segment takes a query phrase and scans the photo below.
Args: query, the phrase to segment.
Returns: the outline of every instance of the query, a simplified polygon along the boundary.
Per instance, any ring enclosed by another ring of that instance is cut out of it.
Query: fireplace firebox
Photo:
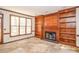
[[[56,41],[56,32],[45,32],[45,39],[49,41]]]

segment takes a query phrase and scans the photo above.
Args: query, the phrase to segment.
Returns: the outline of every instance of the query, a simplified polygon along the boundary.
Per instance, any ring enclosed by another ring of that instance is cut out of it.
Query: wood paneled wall
[[[59,35],[58,26],[58,13],[53,13],[55,14],[50,14],[42,16],[36,16],[35,19],[35,30],[36,28],[35,32],[35,36],[39,38],[45,38],[45,32],[47,31],[52,32],[56,32],[56,39],[59,39]]]
[[[55,14],[50,14],[45,16],[44,19],[44,36],[45,36],[45,32],[47,31],[52,32],[56,32],[56,39],[60,39],[59,38],[58,25],[58,13],[53,13]],[[45,38],[45,37],[44,37],[44,38]]]
[[[36,16],[35,19],[35,36],[39,38],[43,38],[43,28],[44,16]]]
[[[56,39],[57,41],[65,44],[68,44],[68,45],[75,45],[76,42],[76,35],[75,34],[76,33],[76,28],[75,27],[77,26],[75,24],[77,23],[75,22],[75,13],[76,11],[75,11],[75,8],[69,8],[69,9],[65,9],[52,14],[44,15],[44,16],[36,16],[36,22],[35,23],[36,23],[36,32],[35,32],[36,33],[36,37],[42,38],[45,39],[45,33],[46,31],[49,31],[49,32],[56,32]],[[65,32],[63,32],[64,30],[61,28],[61,26],[65,26],[63,27],[65,29]],[[64,36],[63,37],[61,36],[62,33],[61,32],[63,32],[64,33]],[[71,27],[74,26],[74,28]],[[68,21],[67,23],[66,21]],[[68,27],[67,29],[66,27]],[[74,38],[72,38],[74,36]],[[64,39],[62,39],[64,37]],[[62,24],[62,23],[64,23]],[[63,24],[65,24],[63,25]],[[63,20],[62,20],[63,19]],[[62,22],[61,22],[62,21]],[[73,24],[74,23],[74,24]],[[73,30],[74,29],[74,30]],[[65,36],[65,37],[64,36]]]

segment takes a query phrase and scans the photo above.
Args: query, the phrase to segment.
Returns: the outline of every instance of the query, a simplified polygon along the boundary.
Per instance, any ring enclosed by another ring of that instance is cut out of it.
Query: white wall
[[[76,41],[76,46],[79,47],[79,36],[78,37],[77,35],[79,35],[79,12],[79,8],[76,8]]]
[[[28,35],[19,36],[15,37],[10,37],[10,34],[4,34],[3,37],[3,43],[10,42],[11,41],[18,40],[24,38],[30,37],[35,35],[35,31],[34,33],[35,29],[35,18],[34,17],[26,16],[19,14],[15,13],[2,10],[0,10],[0,14],[1,12],[4,16],[3,17],[3,33],[10,33],[10,14],[21,16],[28,17],[28,18],[32,18],[32,34]],[[5,29],[6,29],[6,30],[5,31]]]

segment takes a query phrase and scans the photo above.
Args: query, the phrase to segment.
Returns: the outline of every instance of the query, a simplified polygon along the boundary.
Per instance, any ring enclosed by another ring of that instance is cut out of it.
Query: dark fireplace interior
[[[49,41],[56,41],[56,33],[54,32],[45,32],[45,39]]]

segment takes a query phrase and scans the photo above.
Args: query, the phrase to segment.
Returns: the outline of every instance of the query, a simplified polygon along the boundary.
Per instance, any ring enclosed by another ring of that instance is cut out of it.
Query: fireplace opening
[[[49,41],[56,41],[56,32],[45,32],[45,39]]]

